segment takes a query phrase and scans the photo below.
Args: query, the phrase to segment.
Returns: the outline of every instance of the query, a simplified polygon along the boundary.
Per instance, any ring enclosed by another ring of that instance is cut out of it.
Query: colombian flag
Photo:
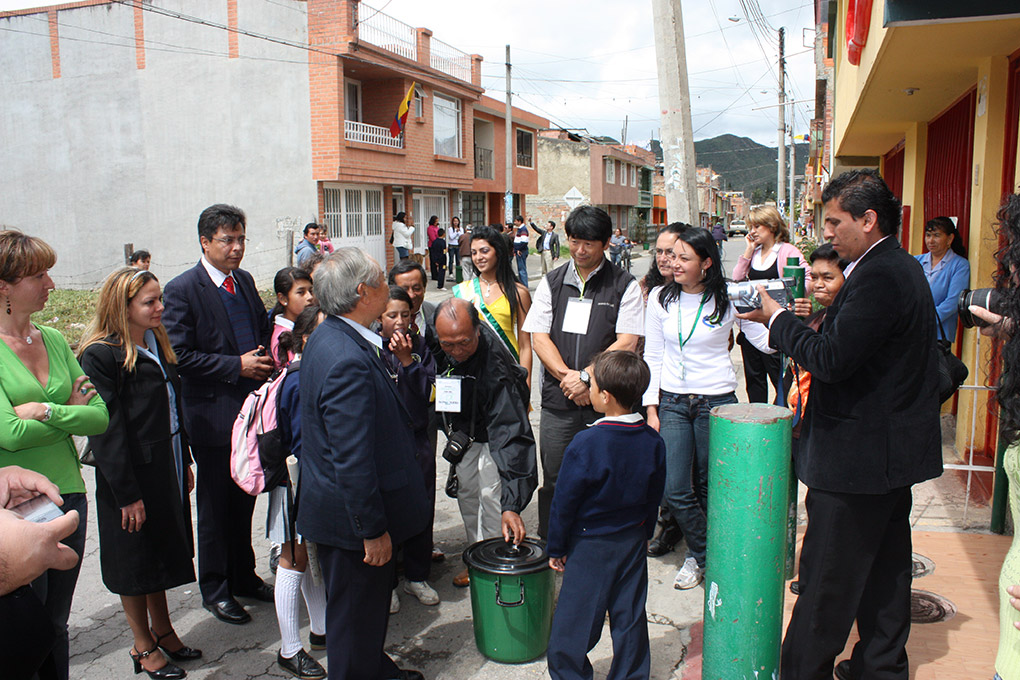
[[[410,102],[414,92],[415,84],[413,81],[406,95],[401,102],[396,115],[389,128],[392,137],[398,137],[405,126],[408,115]]]

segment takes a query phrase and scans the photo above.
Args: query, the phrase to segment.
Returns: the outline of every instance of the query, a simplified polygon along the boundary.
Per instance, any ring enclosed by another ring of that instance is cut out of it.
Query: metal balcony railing
[[[474,156],[475,166],[474,177],[480,179],[494,179],[494,173],[493,150],[487,148],[475,146],[474,151]]]
[[[652,207],[653,201],[652,192],[644,190],[639,190],[639,195],[637,207],[645,208],[646,207]]]
[[[517,159],[516,164],[520,167],[533,168],[533,154],[517,153]]]
[[[358,38],[413,61],[417,61],[417,33],[415,28],[360,2],[358,13]],[[470,66],[468,80],[470,78]]]
[[[471,59],[468,54],[440,40],[432,38],[430,42],[430,63],[431,67],[456,78],[467,82],[471,82]]]
[[[392,137],[388,128],[372,125],[350,120],[345,120],[345,140],[394,148],[403,148],[404,144],[403,132],[397,137]]]

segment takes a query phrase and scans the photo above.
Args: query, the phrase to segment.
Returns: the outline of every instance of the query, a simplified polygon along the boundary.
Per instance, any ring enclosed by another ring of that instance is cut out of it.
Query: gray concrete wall
[[[0,187],[0,223],[43,238],[55,247],[59,259],[51,274],[59,287],[93,287],[123,261],[123,243],[152,251],[154,272],[165,281],[194,264],[200,256],[196,227],[198,215],[208,205],[219,202],[236,204],[247,212],[249,245],[243,265],[264,285],[286,261],[286,241],[277,228],[281,221],[300,226],[316,217],[317,197],[311,166],[307,51],[239,35],[239,58],[228,59],[228,32],[144,11],[145,69],[136,68],[133,8],[112,4],[58,11],[61,78],[52,78],[49,32],[46,14],[0,19],[0,43]],[[307,43],[306,5],[298,0],[238,0],[238,27]],[[155,0],[157,6],[227,25],[226,3],[195,5],[184,0]]]
[[[591,202],[591,174],[588,145],[584,143],[538,136],[537,144],[538,194],[527,198],[528,211],[537,224],[544,225],[548,219],[554,220],[560,228],[570,209],[563,197],[574,186],[583,194],[584,202]]]

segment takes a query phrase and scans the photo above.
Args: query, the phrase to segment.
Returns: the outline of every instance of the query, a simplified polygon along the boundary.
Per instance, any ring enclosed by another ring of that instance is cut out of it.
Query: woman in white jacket
[[[396,214],[392,227],[392,242],[395,252],[397,262],[408,258],[413,245],[412,235],[413,235],[415,228],[404,223],[407,215],[403,211]]]
[[[768,329],[763,325],[738,319],[728,297],[716,245],[710,232],[702,227],[690,227],[681,232],[674,244],[672,265],[673,281],[650,291],[646,309],[644,357],[650,368],[651,381],[642,401],[647,408],[647,423],[659,431],[666,445],[667,474],[664,501],[681,528],[690,551],[674,582],[676,589],[694,588],[702,581],[705,564],[709,412],[715,406],[737,402],[735,391],[737,380],[729,354],[729,338],[733,326],[737,325],[754,345],[764,352],[773,352],[768,346]]]

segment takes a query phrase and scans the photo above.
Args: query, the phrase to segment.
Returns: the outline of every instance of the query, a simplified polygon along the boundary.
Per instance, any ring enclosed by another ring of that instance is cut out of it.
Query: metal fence
[[[435,69],[459,79],[471,82],[471,59],[468,54],[440,40],[432,38],[430,44],[430,65]]]
[[[475,146],[474,151],[475,168],[474,177],[480,179],[494,179],[494,171],[493,150],[487,148]]]
[[[363,123],[349,120],[345,120],[345,140],[394,148],[403,148],[403,133],[393,138],[388,128]]]
[[[415,28],[362,3],[359,8],[358,38],[392,52],[413,61],[417,61],[417,33]]]

